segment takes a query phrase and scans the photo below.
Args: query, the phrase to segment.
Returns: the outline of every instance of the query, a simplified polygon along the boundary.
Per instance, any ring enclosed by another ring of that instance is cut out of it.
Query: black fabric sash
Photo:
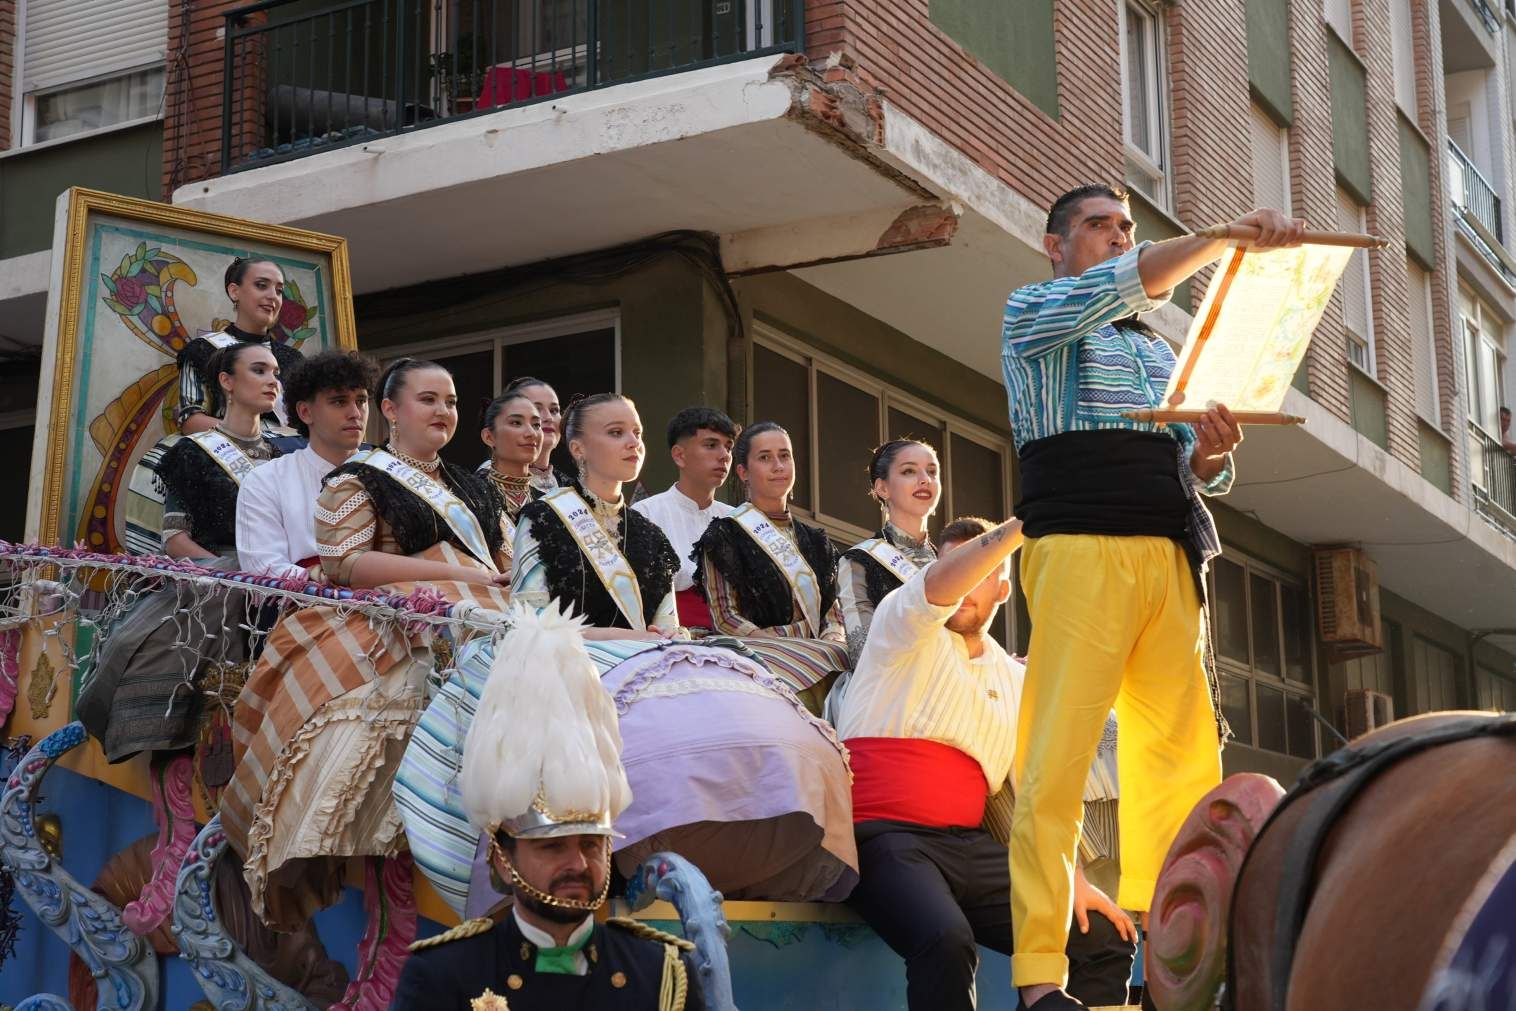
[[[1080,533],[1122,536],[1158,536],[1188,542],[1190,505],[1180,479],[1176,441],[1168,434],[1127,430],[1104,430],[1063,433],[1028,442],[1020,452],[1022,496],[1015,509],[1029,538],[1061,533]]]

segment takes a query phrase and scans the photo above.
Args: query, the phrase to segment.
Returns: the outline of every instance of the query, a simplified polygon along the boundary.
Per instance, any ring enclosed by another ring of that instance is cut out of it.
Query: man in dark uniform
[[[550,609],[538,616],[516,611],[517,624],[498,645],[496,661],[465,744],[460,781],[464,808],[472,822],[491,835],[491,869],[515,893],[513,907],[498,923],[482,917],[413,944],[390,1011],[624,1011],[705,1011],[704,1001],[689,942],[628,919],[594,920],[609,888],[611,819],[631,800],[620,758],[616,711],[584,649],[578,626]],[[597,756],[570,765],[562,755]]]

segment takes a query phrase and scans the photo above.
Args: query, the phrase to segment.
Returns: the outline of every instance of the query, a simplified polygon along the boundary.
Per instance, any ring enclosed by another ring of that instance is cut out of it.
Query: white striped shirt
[[[944,627],[959,605],[935,606],[926,600],[924,583],[930,564],[882,600],[875,612],[866,643],[842,699],[837,725],[840,738],[898,738],[928,740],[953,747],[979,762],[991,795],[1010,780],[1025,669],[987,636],[980,657],[970,658],[964,638]]]
[[[692,588],[695,568],[690,556],[696,543],[713,520],[731,515],[736,508],[717,500],[703,510],[675,485],[664,492],[649,496],[635,503],[634,508],[662,529],[680,560],[680,568],[674,582],[674,590],[680,591]]]

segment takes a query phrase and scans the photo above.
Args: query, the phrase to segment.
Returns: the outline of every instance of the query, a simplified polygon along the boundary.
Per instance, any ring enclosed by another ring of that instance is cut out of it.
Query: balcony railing
[[[222,172],[281,161],[509,106],[750,57],[803,49],[804,0],[347,0],[313,10],[311,0],[266,0],[226,14],[222,132]]]
[[[1488,433],[1480,426],[1471,422],[1469,426],[1472,452],[1471,468],[1476,509],[1494,524],[1512,536],[1516,536],[1516,457],[1502,445],[1501,441]]]
[[[1473,217],[1499,242],[1503,242],[1503,230],[1501,218],[1501,201],[1494,188],[1462,150],[1450,140],[1449,145],[1449,187],[1454,206],[1459,210]]]

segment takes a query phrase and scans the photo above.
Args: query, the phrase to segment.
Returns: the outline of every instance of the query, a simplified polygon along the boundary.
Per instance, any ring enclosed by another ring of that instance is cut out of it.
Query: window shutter
[[[1344,323],[1347,329],[1365,343],[1370,341],[1367,266],[1367,253],[1360,249],[1354,252],[1339,282],[1342,300]],[[1338,190],[1338,227],[1341,231],[1362,233],[1365,229],[1362,208],[1349,196]]]
[[[1416,388],[1416,406],[1422,417],[1440,430],[1439,404],[1434,355],[1430,297],[1430,276],[1417,265],[1408,261],[1408,281],[1409,317],[1413,355],[1412,361]]]
[[[23,64],[23,91],[33,92],[163,62],[166,53],[168,5],[161,0],[114,0],[110,3],[81,3],[76,0],[23,0],[25,21]]]
[[[1255,104],[1252,108],[1251,131],[1255,206],[1278,208],[1286,213],[1290,212],[1289,176],[1287,135],[1264,110]]]

